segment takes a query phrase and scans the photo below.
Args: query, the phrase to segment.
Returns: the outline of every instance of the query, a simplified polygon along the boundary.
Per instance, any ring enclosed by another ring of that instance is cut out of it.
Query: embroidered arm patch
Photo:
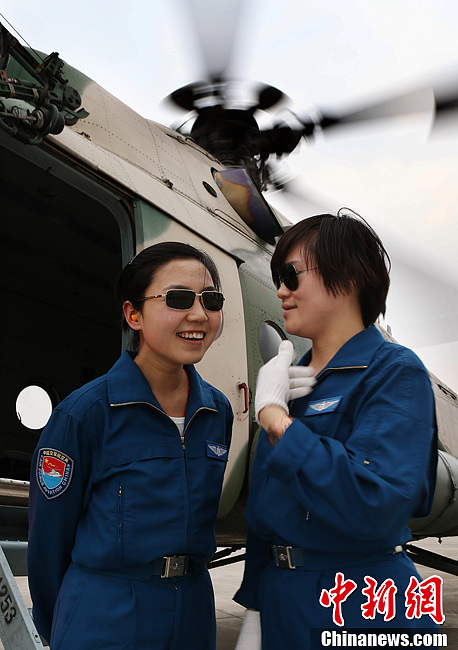
[[[43,448],[39,450],[37,464],[36,475],[38,484],[42,492],[48,499],[52,499],[62,494],[69,486],[71,481],[74,465],[74,461],[67,455],[61,451],[50,448]]]

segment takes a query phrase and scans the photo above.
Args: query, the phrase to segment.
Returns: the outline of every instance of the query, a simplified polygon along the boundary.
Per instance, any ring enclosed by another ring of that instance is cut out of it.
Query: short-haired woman
[[[411,538],[409,519],[426,515],[431,507],[436,471],[436,436],[433,395],[427,371],[412,351],[384,339],[374,324],[379,314],[384,314],[389,281],[389,258],[378,236],[361,217],[339,212],[337,216],[325,214],[308,218],[291,227],[280,239],[271,262],[272,275],[282,306],[286,333],[311,339],[313,347],[293,368],[293,344],[283,341],[278,355],[259,371],[255,413],[262,427],[253,468],[246,517],[249,529],[244,579],[235,600],[255,612],[247,611],[237,649],[260,647],[261,631],[263,650],[315,649],[322,646],[316,631],[345,628],[431,628],[437,625],[429,615],[417,617],[418,610],[406,608],[408,600],[422,597],[414,588],[422,581],[403,547]],[[288,406],[291,395],[302,395]]]

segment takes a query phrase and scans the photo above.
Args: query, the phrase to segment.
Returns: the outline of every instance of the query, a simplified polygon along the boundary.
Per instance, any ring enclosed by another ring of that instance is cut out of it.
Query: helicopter
[[[28,483],[31,457],[51,408],[76,388],[106,372],[130,342],[127,334],[121,334],[119,309],[112,290],[118,271],[137,253],[154,242],[170,240],[185,241],[209,252],[218,266],[226,301],[224,329],[198,367],[200,373],[230,398],[235,417],[232,447],[222,494],[217,527],[218,546],[223,548],[212,561],[213,566],[242,559],[245,540],[244,509],[259,428],[254,419],[252,397],[259,367],[277,353],[278,345],[285,337],[281,308],[268,270],[276,239],[291,224],[262,194],[269,185],[280,186],[270,159],[292,153],[301,141],[312,137],[316,132],[386,115],[387,111],[402,110],[402,97],[393,102],[361,107],[346,114],[323,114],[261,128],[256,118],[257,111],[271,110],[285,97],[282,91],[267,84],[257,84],[241,107],[228,101],[233,84],[221,72],[206,80],[180,87],[168,99],[193,116],[188,128],[173,129],[143,117],[54,53],[46,55],[24,47],[3,24],[0,42],[0,123],[2,232],[1,245],[3,289],[8,310],[21,316],[3,335],[1,385],[3,404],[0,456],[0,539],[15,574],[24,575],[27,534]],[[410,522],[415,539],[458,535],[458,520],[455,496],[458,479],[458,399],[456,393],[431,373],[436,402],[440,444],[437,487],[433,509],[427,519]],[[414,560],[458,575],[457,561],[412,547],[408,549]],[[437,115],[454,110],[458,100],[436,101]],[[290,335],[299,359],[311,344]],[[29,421],[29,411],[42,411],[36,395],[45,400],[43,420]],[[27,391],[30,386],[36,387],[32,398]]]

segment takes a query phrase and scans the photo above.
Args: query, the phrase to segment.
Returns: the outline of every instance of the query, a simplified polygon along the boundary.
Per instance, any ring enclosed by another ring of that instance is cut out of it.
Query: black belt
[[[303,555],[303,548],[295,548],[291,546],[281,545],[271,545],[271,551],[273,560],[279,568],[292,569],[304,566]]]
[[[74,566],[81,570],[112,576],[118,578],[147,582],[154,576],[159,576],[162,578],[167,578],[180,577],[191,574],[197,574],[203,572],[206,566],[205,563],[198,563],[187,555],[172,555],[170,556],[165,556],[147,564],[143,564],[131,565],[114,569],[104,569],[96,570],[76,564]]]
[[[284,569],[294,569],[304,566],[304,556],[307,552],[307,550],[302,548],[285,545],[271,545],[271,556],[277,567]],[[382,553],[382,555],[395,555],[403,551],[405,549],[401,544]],[[361,554],[361,558],[363,558],[364,554]]]

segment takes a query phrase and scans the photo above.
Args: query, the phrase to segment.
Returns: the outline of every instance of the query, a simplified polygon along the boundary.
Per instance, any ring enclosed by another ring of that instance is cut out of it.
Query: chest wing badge
[[[322,413],[326,413],[330,412],[335,411],[341,400],[343,396],[338,396],[336,397],[332,397],[318,401],[310,402],[307,409],[305,415],[317,415]]]
[[[215,455],[220,456],[221,456],[226,453],[226,450],[218,445],[209,445],[209,447],[213,452]]]
[[[212,442],[207,440],[207,456],[210,457],[217,458],[223,460],[227,460],[228,453],[227,446]]]
[[[329,409],[332,406],[338,403],[338,400],[332,400],[328,401],[324,401],[320,403],[316,404],[310,404],[311,408],[317,411],[321,411]]]

